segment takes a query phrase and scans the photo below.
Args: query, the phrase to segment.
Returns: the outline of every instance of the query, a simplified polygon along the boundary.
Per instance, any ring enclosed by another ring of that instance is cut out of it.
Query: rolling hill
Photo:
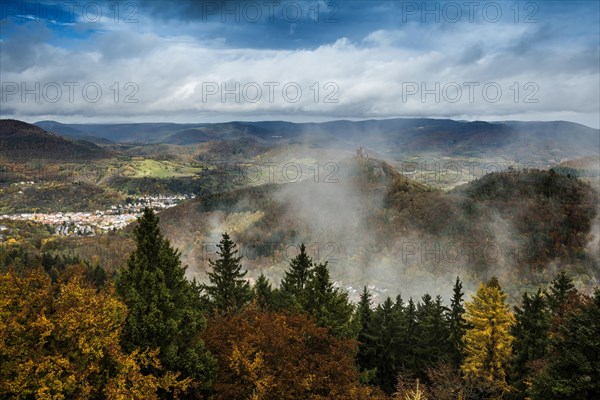
[[[67,139],[48,132],[37,126],[16,120],[6,120],[0,120],[0,157],[6,160],[15,161],[25,161],[33,159],[50,160],[94,160],[108,157],[109,153],[95,144],[86,141],[73,139]]]

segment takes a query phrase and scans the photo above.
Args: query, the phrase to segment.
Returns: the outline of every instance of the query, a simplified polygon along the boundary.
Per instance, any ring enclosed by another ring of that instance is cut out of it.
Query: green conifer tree
[[[457,276],[453,289],[453,294],[450,309],[448,314],[449,330],[449,338],[448,338],[450,349],[449,360],[455,368],[459,368],[463,360],[464,343],[463,338],[467,327],[464,318],[465,308],[464,310],[463,299],[464,293],[462,290],[462,283]]]
[[[425,378],[427,369],[434,367],[442,358],[447,356],[448,350],[448,342],[449,332],[445,316],[447,308],[443,306],[441,297],[437,296],[435,302],[428,293],[422,297],[422,302],[417,305],[416,318],[417,316],[417,334],[415,338],[416,344],[414,350],[416,357],[416,372],[418,377]]]
[[[332,334],[339,338],[347,338],[356,337],[358,327],[353,317],[354,309],[348,298],[348,294],[334,287],[333,283],[330,278],[327,262],[316,265],[308,283],[306,288],[305,303],[304,311],[306,311],[316,319],[319,326],[329,328]]]
[[[521,307],[515,307],[515,316],[516,322],[513,328],[513,334],[515,338],[513,346],[513,357],[511,371],[511,377],[512,385],[516,388],[516,392],[512,397],[515,399],[526,399],[530,396],[528,384],[534,371],[530,370],[536,361],[541,361],[547,355],[549,331],[551,324],[550,315],[547,302],[541,290],[538,290],[536,294],[531,296],[527,293],[523,294]]]
[[[257,304],[260,308],[264,310],[270,310],[273,306],[273,289],[271,284],[264,274],[262,272],[255,284],[254,289],[254,298]]]
[[[364,380],[368,381],[372,379],[375,366],[374,355],[375,337],[371,295],[366,286],[364,286],[360,299],[355,312],[355,318],[359,324],[357,341],[359,342],[357,357],[357,362],[359,369],[365,376]]]
[[[398,349],[401,338],[401,326],[398,320],[398,315],[394,310],[394,302],[388,297],[384,302],[377,307],[374,314],[374,356],[376,372],[374,383],[380,386],[382,390],[389,394],[394,393],[399,370]]]
[[[572,296],[569,309],[563,309],[563,317],[559,320],[559,324],[551,327],[549,353],[546,366],[533,383],[531,391],[533,400],[567,400],[596,399],[600,398],[600,290],[596,289],[594,297]]]
[[[547,295],[550,307],[553,314],[557,316],[562,315],[562,308],[570,302],[571,296],[575,295],[577,291],[572,281],[564,271],[560,271],[554,278],[549,288]]]
[[[299,254],[290,261],[289,267],[286,271],[281,283],[280,292],[284,302],[289,307],[294,307],[298,309],[304,308],[306,303],[306,290],[314,269],[314,264],[312,258],[307,254],[305,245],[301,244]]]
[[[204,288],[208,295],[211,304],[214,310],[221,313],[238,312],[252,299],[252,292],[249,284],[244,277],[248,271],[242,271],[241,256],[237,256],[238,251],[227,233],[224,233],[220,242],[217,246],[219,258],[209,262],[212,267],[212,271],[208,272],[210,284],[205,285]]]
[[[200,294],[196,286],[185,278],[185,267],[181,266],[180,255],[161,234],[159,228],[159,219],[152,210],[145,208],[134,230],[136,248],[129,258],[127,265],[117,276],[117,291],[128,307],[128,316],[122,334],[123,347],[128,351],[160,348],[160,361],[167,370],[182,372],[183,376],[193,378],[198,389],[209,387],[216,368],[215,362],[206,350],[200,336],[206,326],[202,311]]]

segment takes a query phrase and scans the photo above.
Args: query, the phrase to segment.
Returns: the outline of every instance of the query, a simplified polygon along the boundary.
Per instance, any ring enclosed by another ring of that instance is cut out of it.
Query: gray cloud
[[[2,91],[2,117],[15,117],[30,120],[52,118],[62,120],[168,120],[179,121],[254,119],[276,116],[280,119],[368,118],[402,116],[425,116],[470,119],[568,119],[598,127],[599,94],[598,47],[585,41],[563,46],[555,45],[559,33],[547,25],[499,24],[441,24],[424,28],[420,23],[407,23],[396,29],[375,29],[357,40],[342,37],[322,45],[282,49],[231,46],[228,35],[218,36],[224,25],[207,23],[179,26],[174,14],[193,13],[193,5],[187,4],[166,13],[163,18],[141,19],[138,24],[117,24],[105,20],[83,39],[65,36],[60,43],[52,40],[52,32],[42,24],[11,26],[11,36],[2,36],[0,44]],[[33,96],[7,95],[7,83],[26,84],[27,88],[57,83],[62,86],[64,82],[77,82],[74,99],[70,102],[66,90],[56,103],[43,97],[36,103]],[[87,84],[99,85],[103,96],[96,102],[86,101],[81,90]],[[303,91],[298,101],[287,101],[281,90],[287,84],[297,85]],[[483,94],[483,87],[491,82],[503,90],[498,101],[489,101]],[[232,95],[221,98],[221,84],[232,89],[237,82],[239,99]],[[257,85],[263,90],[257,101],[248,101]],[[268,82],[278,82],[273,99],[269,98]],[[476,82],[473,102],[465,82]],[[406,96],[407,85],[417,84],[418,93]],[[453,101],[454,85],[461,87],[462,93],[458,101]],[[217,94],[206,96],[206,89],[215,83],[218,90]],[[423,87],[430,90],[438,84],[437,93],[421,96]],[[297,37],[303,28],[299,25],[288,39]],[[238,35],[245,32],[244,25],[235,25]],[[159,13],[158,9],[146,13],[153,16]]]

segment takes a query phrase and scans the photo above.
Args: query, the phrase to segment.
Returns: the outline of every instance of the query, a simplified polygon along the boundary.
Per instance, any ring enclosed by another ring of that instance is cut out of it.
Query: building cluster
[[[55,235],[66,236],[91,236],[121,229],[133,222],[140,216],[143,208],[147,207],[157,210],[173,207],[183,200],[193,198],[195,195],[188,195],[162,196],[150,196],[131,199],[125,204],[113,205],[109,210],[90,212],[25,213],[0,215],[0,219],[19,221],[33,221],[51,227]]]

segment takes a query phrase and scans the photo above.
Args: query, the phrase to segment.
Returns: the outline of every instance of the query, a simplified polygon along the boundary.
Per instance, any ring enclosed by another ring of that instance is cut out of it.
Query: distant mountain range
[[[600,130],[565,121],[541,122],[524,122],[514,121],[492,122],[476,121],[472,122],[443,119],[401,118],[395,119],[355,121],[342,120],[320,123],[296,123],[275,121],[181,124],[167,123],[111,124],[63,124],[52,121],[42,121],[34,124],[48,131],[64,136],[99,143],[108,141],[120,143],[162,143],[180,145],[189,145],[207,142],[237,139],[252,139],[267,145],[274,145],[300,141],[319,147],[332,147],[350,149],[363,145],[383,154],[403,154],[433,152],[454,156],[477,156],[488,152],[505,156],[524,157],[540,154],[546,157],[571,158],[594,155],[600,153]]]
[[[344,120],[321,123],[297,123],[273,121],[186,124],[164,123],[117,124],[64,124],[53,121],[42,121],[33,125],[14,120],[2,120],[0,126],[0,153],[12,153],[7,157],[39,157],[100,158],[108,156],[104,145],[131,143],[143,145],[158,143],[182,146],[195,145],[205,143],[229,143],[240,151],[245,145],[258,148],[283,147],[300,143],[313,148],[323,148],[353,150],[362,145],[379,156],[391,160],[413,154],[430,154],[455,157],[503,157],[516,160],[530,158],[560,161],[600,154],[600,130],[569,122],[520,122],[516,121],[494,122],[475,121],[471,122],[442,119],[389,119],[383,120],[349,121]]]

